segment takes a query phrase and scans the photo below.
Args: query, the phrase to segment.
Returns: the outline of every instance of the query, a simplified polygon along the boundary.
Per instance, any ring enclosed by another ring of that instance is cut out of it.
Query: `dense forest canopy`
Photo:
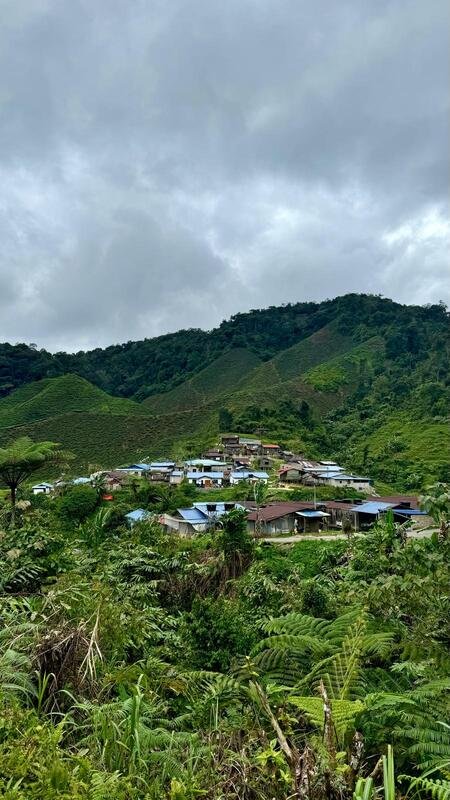
[[[295,303],[237,314],[210,332],[197,329],[184,330],[154,338],[71,354],[59,352],[54,354],[23,344],[0,344],[0,391],[4,394],[28,382],[74,372],[113,395],[141,398],[172,388],[228,350],[240,347],[250,349],[265,361],[333,321],[340,330],[355,337],[361,341],[375,335],[385,336],[389,355],[394,358],[420,360],[444,334],[449,321],[444,305],[418,306],[404,306],[379,296],[351,294],[318,303]]]

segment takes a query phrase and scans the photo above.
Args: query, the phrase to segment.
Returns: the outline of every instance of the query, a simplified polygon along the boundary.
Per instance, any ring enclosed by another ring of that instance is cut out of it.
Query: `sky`
[[[0,0],[0,341],[33,342],[52,351],[88,349],[191,327],[211,328],[238,311],[307,300],[320,300],[351,292],[377,293],[409,305],[450,301],[448,41],[450,6],[446,0],[161,0]]]

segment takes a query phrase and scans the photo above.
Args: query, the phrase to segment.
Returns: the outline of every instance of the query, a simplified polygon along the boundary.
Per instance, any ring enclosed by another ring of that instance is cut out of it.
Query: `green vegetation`
[[[450,411],[448,314],[442,305],[423,307],[403,306],[376,296],[349,295],[320,303],[302,303],[239,314],[212,331],[191,330],[85,353],[53,355],[21,345],[0,344],[0,445],[22,436],[57,441],[75,454],[74,470],[83,470],[92,462],[109,468],[135,458],[197,455],[201,449],[216,445],[219,432],[255,433],[308,456],[339,459],[347,469],[368,474],[378,482],[400,491],[420,490],[432,480],[448,480],[449,418]]]
[[[302,541],[290,547],[265,544],[249,536],[243,511],[231,511],[218,528],[191,540],[164,532],[155,520],[162,511],[192,502],[197,490],[191,486],[167,487],[133,479],[108,502],[103,501],[101,487],[62,486],[54,497],[31,496],[23,482],[14,527],[9,520],[9,498],[0,512],[0,796],[6,800],[262,800],[393,800],[446,798],[450,797],[450,678],[449,491],[446,485],[431,486],[422,502],[439,524],[441,535],[422,540],[408,539],[390,515],[366,536],[342,541]],[[152,512],[153,520],[127,528],[123,516],[138,505]]]

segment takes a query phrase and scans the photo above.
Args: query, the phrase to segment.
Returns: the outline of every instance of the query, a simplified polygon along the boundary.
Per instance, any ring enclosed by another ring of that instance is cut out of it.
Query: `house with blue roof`
[[[130,528],[136,524],[150,519],[152,515],[149,511],[139,508],[130,512],[125,515],[125,519]]]
[[[221,502],[214,503],[201,502],[195,503],[189,508],[179,508],[175,515],[164,514],[162,524],[169,530],[176,531],[183,535],[190,535],[202,532],[220,525],[221,518],[235,508],[244,508],[241,504],[233,502]]]
[[[381,500],[370,500],[370,501],[357,504],[351,507],[351,512],[355,515],[356,525],[358,529],[363,530],[367,529],[380,519],[388,510],[392,510],[394,521],[399,523],[403,523],[409,520],[413,520],[422,516],[426,516],[427,513],[415,507],[411,507],[410,503],[394,502],[388,502]]]
[[[32,491],[34,495],[41,494],[50,494],[53,488],[53,484],[51,483],[46,482],[42,482],[33,486],[32,487]]]
[[[208,488],[221,487],[224,482],[224,473],[213,471],[208,472],[196,471],[187,471],[186,476],[189,483],[194,484],[202,488]]]

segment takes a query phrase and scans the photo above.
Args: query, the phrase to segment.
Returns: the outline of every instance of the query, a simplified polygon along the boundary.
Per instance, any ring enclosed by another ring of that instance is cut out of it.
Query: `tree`
[[[219,541],[224,555],[228,573],[228,577],[233,579],[239,577],[247,568],[250,564],[254,553],[254,543],[247,529],[246,514],[244,510],[236,508],[222,517],[223,528],[221,532]]]
[[[219,408],[219,432],[228,432],[232,430],[233,426],[233,416],[231,412],[226,408]]]
[[[449,533],[450,523],[450,486],[439,482],[427,488],[427,493],[420,498],[421,508],[425,510],[433,519],[439,527],[440,531],[439,535],[441,540],[447,539]]]
[[[82,522],[94,511],[98,504],[99,499],[96,490],[90,486],[81,486],[70,487],[62,497],[59,503],[59,509],[61,516],[75,522]]]
[[[25,436],[18,439],[5,448],[0,448],[0,481],[9,488],[10,492],[12,509],[12,523],[14,527],[15,517],[15,510],[18,487],[34,473],[46,466],[53,466],[68,458],[68,454],[61,451],[57,443],[47,441],[34,443],[30,438]]]
[[[255,502],[256,509],[255,532],[256,537],[261,537],[261,527],[260,510],[266,499],[267,498],[268,488],[264,481],[258,481],[253,484],[253,498]]]

